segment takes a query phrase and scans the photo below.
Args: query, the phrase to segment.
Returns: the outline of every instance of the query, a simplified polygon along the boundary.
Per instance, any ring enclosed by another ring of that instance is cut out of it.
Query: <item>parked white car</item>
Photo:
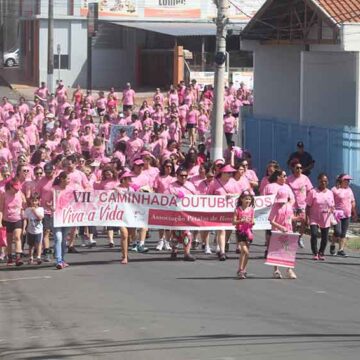
[[[19,49],[16,49],[16,50],[9,52],[4,53],[4,65],[7,67],[12,67],[18,65],[19,65]]]

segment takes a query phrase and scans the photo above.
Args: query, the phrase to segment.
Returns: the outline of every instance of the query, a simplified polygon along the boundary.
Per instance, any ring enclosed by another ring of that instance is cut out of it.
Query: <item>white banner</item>
[[[55,193],[54,227],[91,226],[120,226],[136,228],[195,230],[230,229],[234,229],[232,222],[233,215],[238,195],[219,196],[201,195],[187,195],[181,198],[173,195],[139,192],[120,192],[116,190],[96,190],[92,192],[63,191]],[[274,196],[255,197],[255,223],[254,230],[271,229],[268,219],[269,212],[274,200]]]

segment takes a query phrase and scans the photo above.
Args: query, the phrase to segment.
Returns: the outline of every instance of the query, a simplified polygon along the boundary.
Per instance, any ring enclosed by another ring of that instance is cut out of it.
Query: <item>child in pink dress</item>
[[[249,255],[249,247],[253,239],[252,228],[254,224],[254,198],[249,191],[243,191],[238,199],[236,208],[234,214],[233,220],[233,224],[236,228],[236,238],[239,243],[241,248],[241,252],[239,260],[239,268],[237,272],[240,279],[246,279],[247,272],[246,271]]]

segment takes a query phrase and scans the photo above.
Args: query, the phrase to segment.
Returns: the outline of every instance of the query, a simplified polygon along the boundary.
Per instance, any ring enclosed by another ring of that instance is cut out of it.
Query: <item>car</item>
[[[12,67],[18,65],[19,65],[19,49],[16,49],[16,50],[4,53],[4,65],[7,67]]]

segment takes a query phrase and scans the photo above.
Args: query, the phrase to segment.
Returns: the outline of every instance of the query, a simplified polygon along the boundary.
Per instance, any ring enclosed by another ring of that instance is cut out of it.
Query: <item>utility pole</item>
[[[48,0],[48,51],[47,74],[47,86],[50,92],[54,92],[54,51],[53,46],[54,36],[54,0]]]
[[[211,135],[212,143],[211,155],[212,161],[223,157],[223,139],[224,135],[223,128],[224,102],[224,95],[226,52],[226,28],[228,21],[227,13],[229,5],[228,4],[228,0],[214,0],[217,7],[216,28],[217,26],[216,43],[215,68],[214,95],[214,105],[212,115],[212,133]]]

